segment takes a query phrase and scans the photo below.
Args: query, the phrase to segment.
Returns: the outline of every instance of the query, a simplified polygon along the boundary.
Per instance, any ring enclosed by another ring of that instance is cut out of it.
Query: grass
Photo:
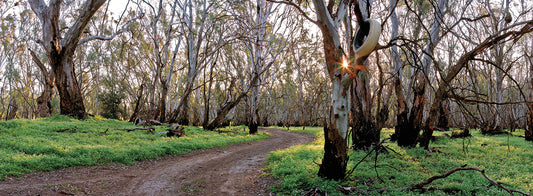
[[[317,174],[319,166],[314,163],[321,163],[323,152],[323,128],[313,127],[306,127],[304,131],[299,128],[291,128],[291,130],[316,134],[316,138],[312,143],[295,146],[285,150],[273,152],[267,157],[267,168],[275,178],[279,180],[278,184],[272,186],[272,190],[280,195],[301,195],[310,189],[318,187],[330,195],[344,195],[337,186],[354,187],[358,190],[349,194],[356,195],[381,195],[377,190],[385,188],[390,191],[382,193],[386,195],[446,195],[450,194],[459,195],[509,195],[502,189],[491,185],[478,171],[459,171],[446,178],[434,181],[430,186],[446,189],[422,192],[418,191],[399,191],[412,184],[418,183],[432,176],[444,173],[452,168],[464,165],[475,166],[485,170],[488,176],[510,188],[521,190],[530,194],[533,192],[533,142],[528,142],[517,135],[524,135],[523,131],[514,132],[510,138],[506,135],[488,136],[481,135],[478,130],[472,130],[473,137],[465,139],[450,139],[443,134],[451,134],[451,132],[436,132],[437,140],[429,145],[440,152],[432,152],[417,148],[402,148],[391,142],[383,144],[396,152],[382,153],[377,156],[373,153],[359,165],[350,177],[350,180],[340,181],[331,181],[318,178]],[[350,151],[349,156],[348,170],[352,169],[368,152]],[[382,138],[389,137],[395,130],[385,128],[382,132]]]
[[[68,167],[94,165],[112,162],[129,165],[137,161],[156,158],[160,156],[186,153],[198,149],[204,149],[236,143],[263,139],[270,136],[262,132],[255,135],[248,135],[245,127],[238,127],[234,129],[227,128],[223,134],[194,127],[186,127],[185,136],[178,138],[168,138],[164,133],[168,127],[156,126],[156,134],[150,134],[144,130],[128,132],[116,129],[132,128],[136,127],[130,123],[122,121],[104,119],[100,117],[91,117],[85,120],[78,120],[58,115],[52,117],[34,120],[23,119],[0,122],[0,181],[12,176],[19,176],[23,174],[40,171],[50,171]]]

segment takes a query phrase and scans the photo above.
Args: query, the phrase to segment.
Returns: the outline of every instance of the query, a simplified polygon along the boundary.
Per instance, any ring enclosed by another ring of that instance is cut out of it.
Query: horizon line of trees
[[[325,68],[324,36],[316,25],[321,19],[317,5],[324,4],[325,11],[335,17],[344,9],[343,17],[335,19],[339,43],[348,59],[361,61],[365,69],[357,69],[353,79],[349,123],[356,132],[352,136],[354,141],[373,136],[383,127],[395,127],[398,141],[402,146],[416,146],[419,134],[430,136],[433,129],[464,128],[479,128],[485,132],[516,128],[532,130],[533,90],[533,35],[533,3],[525,1],[393,0],[327,1],[284,1],[264,0],[242,1],[186,0],[129,0],[122,13],[113,13],[106,0],[73,1],[63,0],[35,0],[25,1],[7,0],[0,2],[0,119],[33,118],[62,114],[80,117],[90,114],[131,121],[138,117],[182,124],[203,126],[210,129],[229,124],[244,124],[256,130],[258,125],[325,126],[330,115],[331,83]],[[361,6],[362,19],[373,18],[381,23],[382,31],[378,45],[372,54],[364,59],[353,59],[352,41],[360,25],[353,4]],[[371,140],[361,148],[372,145]]]

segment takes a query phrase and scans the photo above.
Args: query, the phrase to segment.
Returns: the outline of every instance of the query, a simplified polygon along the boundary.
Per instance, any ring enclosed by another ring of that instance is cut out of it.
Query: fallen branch
[[[500,183],[492,179],[485,173],[483,169],[476,167],[472,167],[460,166],[462,167],[457,167],[450,170],[444,174],[438,175],[431,177],[428,179],[417,184],[413,184],[408,187],[403,189],[403,190],[424,189],[425,189],[424,186],[429,184],[438,179],[445,178],[454,173],[461,170],[474,170],[479,172],[489,181],[494,185],[495,185],[505,190],[512,195],[514,194],[512,193],[519,193],[523,195],[530,196],[532,196],[531,195],[519,190],[510,189],[504,186]]]
[[[151,127],[146,127],[148,128],[140,128],[124,129],[114,129],[117,130],[121,130],[129,132],[137,130],[148,130],[149,133],[153,133],[155,132],[155,128]]]

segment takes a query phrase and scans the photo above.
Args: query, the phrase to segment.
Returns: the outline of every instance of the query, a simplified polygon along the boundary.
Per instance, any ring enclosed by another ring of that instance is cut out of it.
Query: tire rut
[[[164,157],[153,160],[142,161],[132,166],[98,166],[70,168],[52,172],[40,172],[26,175],[22,177],[0,181],[0,195],[60,195],[71,193],[78,195],[268,195],[266,188],[270,184],[261,184],[259,177],[266,161],[266,157],[269,152],[313,141],[313,135],[282,131],[278,129],[262,129],[262,131],[269,133],[271,137],[261,141],[236,144],[224,147],[200,150],[185,154]]]

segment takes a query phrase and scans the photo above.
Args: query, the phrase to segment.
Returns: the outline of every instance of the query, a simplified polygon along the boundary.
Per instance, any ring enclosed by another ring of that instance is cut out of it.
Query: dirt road
[[[70,168],[52,172],[41,172],[30,174],[17,178],[0,181],[0,195],[138,195],[268,195],[267,189],[273,180],[267,177],[260,177],[266,156],[269,152],[312,141],[312,135],[280,131],[282,130],[269,129],[264,131],[270,133],[271,137],[262,141],[237,144],[225,147],[221,147],[205,150],[198,150],[188,154],[171,156],[140,162],[131,166],[112,165]]]

